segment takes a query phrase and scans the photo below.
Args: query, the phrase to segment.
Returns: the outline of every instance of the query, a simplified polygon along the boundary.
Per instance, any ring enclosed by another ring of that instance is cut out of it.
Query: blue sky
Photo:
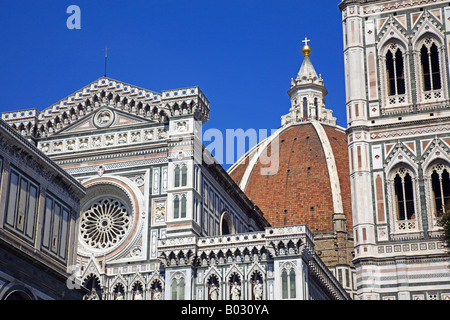
[[[140,0],[118,1],[50,0],[28,1],[17,0],[4,2],[0,11],[0,39],[2,46],[0,53],[0,112],[31,108],[44,109],[104,75],[104,48],[108,46],[108,77],[158,92],[165,90],[198,85],[210,101],[210,120],[203,129],[216,128],[224,132],[228,129],[277,129],[280,125],[280,117],[289,112],[290,102],[287,93],[291,78],[295,78],[302,61],[301,48],[305,37],[309,37],[312,50],[311,59],[318,73],[322,74],[328,91],[326,107],[333,110],[339,125],[346,127],[341,17],[337,0],[227,0]],[[81,30],[67,29],[66,22],[70,15],[66,11],[71,4],[81,8]]]

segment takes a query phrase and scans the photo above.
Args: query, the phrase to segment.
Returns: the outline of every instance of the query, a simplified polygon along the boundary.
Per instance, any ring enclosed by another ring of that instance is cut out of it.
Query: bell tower
[[[357,271],[358,295],[359,299],[450,299],[450,281],[443,243],[439,239],[442,229],[438,222],[443,213],[450,209],[450,180],[450,122],[448,70],[449,58],[450,8],[447,1],[420,1],[343,0],[339,5],[342,15],[349,157],[355,251],[354,263]]]

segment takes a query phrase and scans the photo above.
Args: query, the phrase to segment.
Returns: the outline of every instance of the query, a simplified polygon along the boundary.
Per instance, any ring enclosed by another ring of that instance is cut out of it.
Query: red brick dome
[[[350,232],[352,224],[349,167],[347,137],[343,128],[315,121],[291,124],[281,128],[271,136],[252,149],[232,166],[228,172],[232,178],[263,212],[266,218],[273,226],[305,224],[314,232],[319,231],[333,231],[333,213],[344,214],[347,222],[346,227]],[[272,150],[278,149],[278,165],[274,165],[275,169],[267,169],[272,165],[267,163],[267,159],[261,158],[261,152],[266,151],[267,157],[275,158]],[[277,137],[279,148],[276,148]]]

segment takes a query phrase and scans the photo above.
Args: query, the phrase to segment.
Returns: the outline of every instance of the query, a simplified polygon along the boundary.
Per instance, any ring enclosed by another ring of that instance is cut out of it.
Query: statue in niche
[[[135,294],[134,296],[134,300],[143,300],[143,298],[141,290],[138,289]]]
[[[153,290],[153,295],[152,300],[162,300],[162,293],[160,288],[157,288]]]
[[[187,124],[184,120],[183,122],[178,122],[177,125],[177,131],[179,132],[183,132],[187,131]]]
[[[139,139],[140,141],[140,132],[135,132],[131,133],[131,140],[134,142],[138,141]]]
[[[123,297],[122,291],[121,293],[120,291],[116,293],[115,300],[124,300],[124,295]]]
[[[83,300],[100,300],[98,295],[95,289],[93,288],[92,288],[90,293],[85,295],[84,297],[83,295]]]
[[[241,288],[239,284],[235,281],[231,288],[231,300],[240,300],[241,290]]]
[[[219,296],[219,287],[214,283],[213,282],[211,286],[210,284],[209,290],[210,300],[218,300]]]
[[[112,145],[114,142],[114,136],[106,136],[106,139],[105,144],[108,145]]]
[[[262,300],[263,290],[263,285],[258,281],[260,280],[256,280],[256,282],[253,289],[254,296],[255,300]]]

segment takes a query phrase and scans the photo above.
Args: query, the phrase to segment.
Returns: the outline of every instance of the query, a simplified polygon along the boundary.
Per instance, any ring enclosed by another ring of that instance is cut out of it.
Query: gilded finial
[[[306,39],[302,41],[304,44],[305,42],[305,44],[302,49],[302,53],[303,53],[305,57],[310,55],[311,51],[311,47],[307,44],[312,40],[308,40],[306,36],[305,38]]]

